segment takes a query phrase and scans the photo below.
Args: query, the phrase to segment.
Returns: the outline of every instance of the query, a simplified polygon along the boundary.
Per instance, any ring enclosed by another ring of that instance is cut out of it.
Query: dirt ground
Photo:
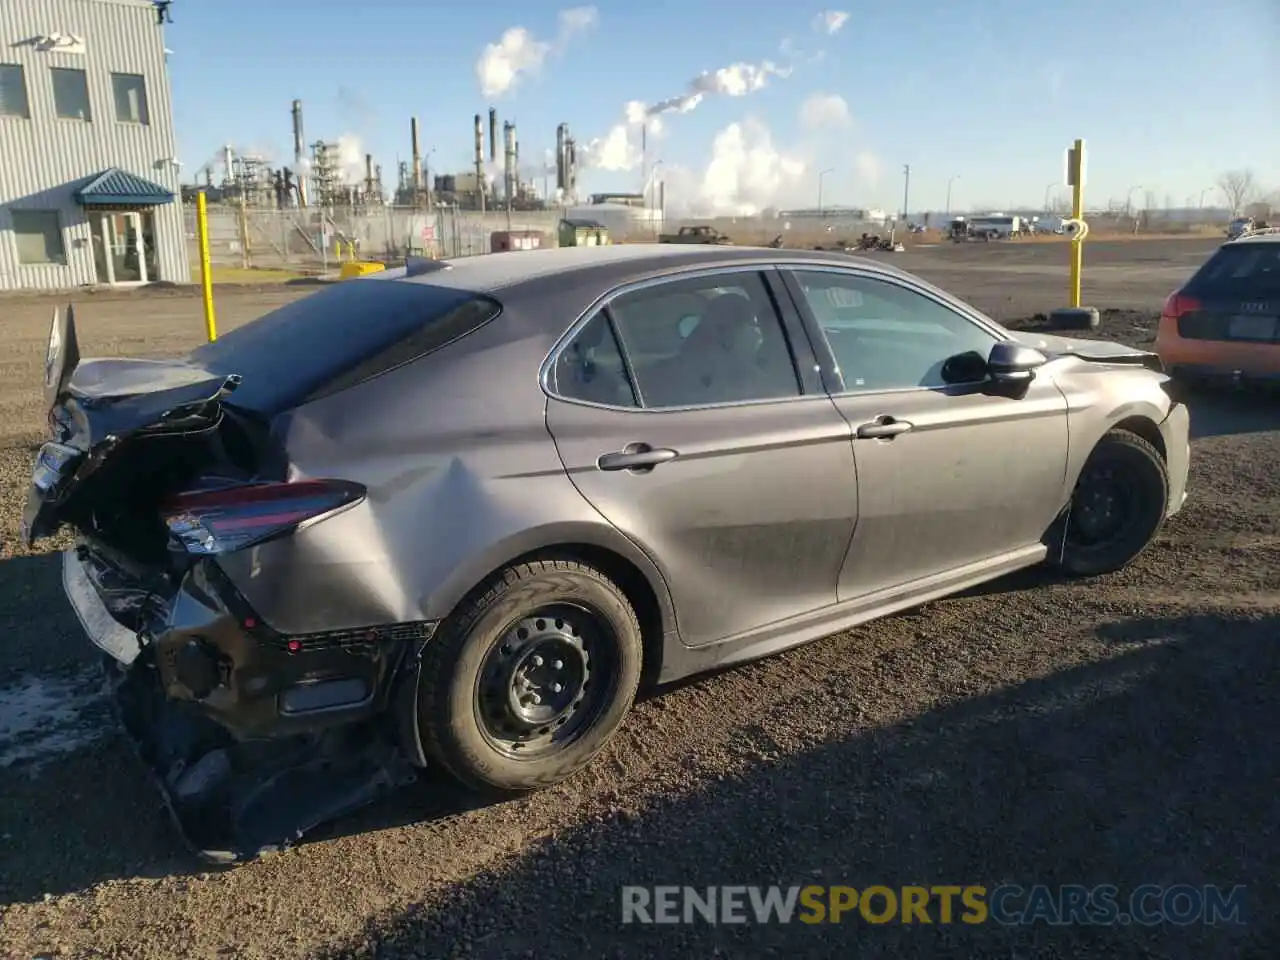
[[[1280,686],[1280,405],[1273,399],[1206,394],[1193,400],[1193,470],[1188,506],[1130,570],[1091,582],[1058,583],[1026,574],[752,664],[647,696],[600,760],[572,781],[527,799],[485,805],[437,776],[329,829],[291,851],[227,871],[211,871],[185,854],[141,770],[106,717],[81,631],[61,595],[53,543],[28,556],[15,545],[19,509],[42,419],[36,394],[51,304],[27,297],[0,300],[0,665],[0,957],[668,957],[851,956],[1060,958],[1272,956],[1280,925],[1280,837],[1275,830]],[[1127,892],[1142,883],[1247,886],[1244,924],[1169,926],[868,925],[856,917],[836,926],[621,925],[622,885],[883,884],[1112,884]],[[1011,245],[921,248],[893,258],[1005,321],[1022,324],[1066,299],[1065,247]],[[1161,300],[1213,247],[1204,240],[1088,245],[1084,299],[1106,310],[1103,335],[1148,344]],[[174,354],[202,337],[198,297],[173,294],[77,297],[85,353]],[[219,309],[224,330],[308,289],[220,290]]]

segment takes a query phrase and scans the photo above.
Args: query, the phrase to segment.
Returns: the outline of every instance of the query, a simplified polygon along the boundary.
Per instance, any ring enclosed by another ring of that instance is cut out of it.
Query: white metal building
[[[163,30],[151,0],[0,0],[0,289],[54,289],[90,285],[131,285],[159,281],[186,283],[191,279],[186,249]]]

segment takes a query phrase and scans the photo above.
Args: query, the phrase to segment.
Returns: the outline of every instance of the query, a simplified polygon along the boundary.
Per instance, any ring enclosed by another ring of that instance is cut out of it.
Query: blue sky
[[[471,116],[492,106],[518,126],[523,165],[539,164],[559,122],[567,122],[582,145],[596,140],[581,186],[588,190],[640,189],[639,126],[627,125],[627,103],[653,104],[686,94],[700,73],[725,69],[726,92],[708,94],[690,111],[663,113],[648,138],[647,162],[660,160],[669,198],[723,209],[816,203],[821,170],[825,202],[898,209],[903,199],[903,164],[911,164],[911,208],[942,210],[951,177],[953,209],[1039,204],[1061,174],[1063,149],[1078,135],[1086,138],[1089,154],[1087,201],[1091,206],[1152,193],[1157,205],[1198,200],[1224,170],[1249,167],[1268,190],[1280,189],[1280,8],[1276,0],[1078,0],[1068,3],[995,0],[854,1],[828,9],[755,0],[625,3],[600,0],[563,18],[567,4],[501,1],[440,7],[410,0],[365,0],[355,5],[324,1],[176,0],[167,37],[181,151],[188,177],[227,142],[290,162],[290,101],[303,100],[307,140],[357,139],[393,181],[397,159],[409,159],[409,116],[418,115],[432,172],[466,170],[471,155]],[[536,62],[500,94],[483,95],[476,61],[513,26],[526,29],[510,46]],[[744,93],[732,84],[754,69],[763,85]]]

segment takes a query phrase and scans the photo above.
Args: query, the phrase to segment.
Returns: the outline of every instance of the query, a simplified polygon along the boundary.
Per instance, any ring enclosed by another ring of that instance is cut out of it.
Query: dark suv
[[[1223,244],[1184,285],[1168,297],[1163,309],[1154,348],[1170,373],[1179,378],[1195,380],[1225,379],[1240,383],[1247,381],[1280,381],[1280,228],[1259,229]]]

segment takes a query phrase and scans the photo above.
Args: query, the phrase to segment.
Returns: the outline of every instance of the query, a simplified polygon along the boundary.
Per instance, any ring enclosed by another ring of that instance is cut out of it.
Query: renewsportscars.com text
[[[919,886],[727,886],[696,888],[676,886],[622,887],[622,923],[627,924],[761,924],[862,922],[872,924],[981,924],[1066,926],[1244,924],[1245,887],[1232,887],[1148,884],[1124,892],[1112,885],[1017,886],[947,885]]]

